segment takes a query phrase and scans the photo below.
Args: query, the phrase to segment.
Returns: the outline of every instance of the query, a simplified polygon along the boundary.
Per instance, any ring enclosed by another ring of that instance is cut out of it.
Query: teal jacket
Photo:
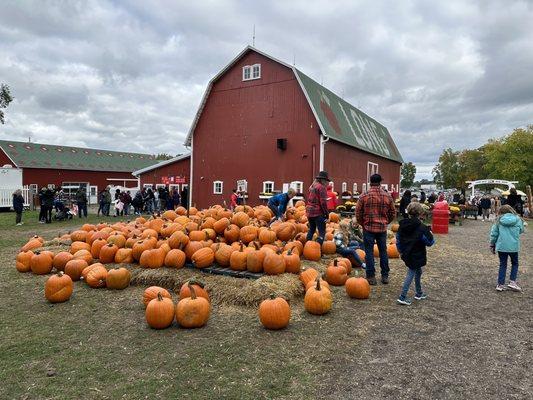
[[[490,234],[490,244],[496,246],[496,251],[507,252],[520,252],[520,240],[519,235],[524,232],[524,227],[522,219],[516,215],[508,213],[501,216],[497,222],[492,226]]]

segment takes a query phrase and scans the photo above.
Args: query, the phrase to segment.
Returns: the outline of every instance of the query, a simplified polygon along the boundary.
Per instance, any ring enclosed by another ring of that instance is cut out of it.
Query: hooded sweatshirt
[[[520,244],[519,235],[524,232],[524,227],[522,219],[514,214],[508,213],[501,216],[491,228],[490,237],[490,243],[496,247],[496,251],[503,252],[520,252]]]
[[[410,218],[401,220],[399,223],[400,226],[397,233],[397,239],[396,244],[402,259],[410,269],[417,269],[426,265],[427,261],[426,246],[432,246],[434,243],[434,238],[429,228],[425,225],[416,217],[412,217]]]

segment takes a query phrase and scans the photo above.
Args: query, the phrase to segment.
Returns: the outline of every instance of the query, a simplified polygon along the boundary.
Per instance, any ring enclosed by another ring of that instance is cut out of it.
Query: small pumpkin
[[[304,285],[304,288],[310,282],[312,282],[316,280],[317,276],[319,276],[319,274],[317,270],[313,268],[304,268],[300,273],[300,279]]]
[[[117,245],[112,243],[107,243],[106,245],[102,246],[100,250],[99,257],[100,262],[105,264],[114,262],[116,254],[119,249]]]
[[[303,255],[305,259],[312,261],[319,261],[321,258],[321,247],[320,243],[310,240],[305,243],[303,251]]]
[[[258,229],[256,226],[250,225],[248,225],[241,228],[239,234],[240,241],[241,241],[245,244],[247,244],[257,239]]]
[[[45,297],[49,302],[54,303],[64,302],[68,300],[71,296],[73,291],[73,284],[72,280],[69,275],[65,274],[63,271],[59,271],[59,273],[55,274],[48,278],[45,284]]]
[[[337,259],[335,259],[332,264],[329,265],[326,270],[326,280],[330,285],[337,286],[343,286],[348,278],[347,276],[346,269],[344,265],[340,265]]]
[[[149,304],[150,301],[156,298],[158,293],[161,293],[162,296],[171,299],[171,296],[169,292],[165,289],[161,287],[157,286],[151,286],[146,289],[143,293],[143,303],[145,307]]]
[[[208,293],[205,289],[204,283],[200,281],[192,279],[182,285],[180,289],[179,295],[179,299],[181,300],[187,297],[191,297],[191,293],[190,286],[193,287],[198,297],[202,297],[209,301],[210,299]]]
[[[336,252],[336,246],[334,241],[332,240],[325,240],[322,245],[322,249],[321,249],[323,254],[335,254]]]
[[[114,262],[117,263],[133,263],[132,249],[130,248],[119,248],[115,254],[115,257]]]
[[[43,238],[36,235],[35,235],[21,248],[21,252],[23,252],[36,249],[42,247],[44,240]]]
[[[262,301],[259,307],[258,313],[260,321],[265,328],[273,330],[278,330],[287,327],[289,323],[291,315],[291,310],[287,301],[281,297],[276,297],[273,293],[270,298]]]
[[[301,263],[300,258],[297,252],[294,252],[294,248],[289,248],[289,250],[285,253],[283,255],[285,262],[285,272],[298,274],[300,273]]]
[[[326,289],[331,290],[329,283],[321,278],[320,281],[320,285],[322,289]],[[305,287],[305,291],[307,291],[309,288],[317,286],[316,285],[316,281],[312,280],[314,281],[310,281]]]
[[[243,248],[243,244],[241,243],[238,251],[234,251],[231,253],[230,260],[230,268],[233,270],[242,271],[246,270],[247,265],[247,253],[243,251],[245,250]]]
[[[77,281],[81,278],[83,270],[88,267],[88,265],[86,261],[82,259],[73,259],[69,261],[68,261],[65,267],[64,271],[73,281]]]
[[[177,303],[175,311],[176,319],[179,325],[185,328],[198,328],[204,326],[208,321],[210,314],[210,305],[209,301],[202,297],[198,297],[193,286],[189,282],[188,286],[192,296],[184,298]]]
[[[269,228],[261,228],[259,231],[259,236],[258,234],[259,241],[262,245],[267,244],[273,243],[275,242],[277,238],[276,233],[275,231]]]
[[[266,252],[261,249],[254,248],[247,253],[246,266],[247,270],[251,272],[259,272],[263,271],[264,260],[266,256]]]
[[[78,241],[74,242],[72,242],[70,246],[70,251],[73,255],[74,254],[80,250],[86,250],[90,252],[91,248],[91,245],[87,244],[89,243]]]
[[[142,253],[138,264],[142,267],[154,269],[163,267],[165,258],[166,258],[166,253],[164,249],[160,248],[155,248],[157,249],[152,249],[146,250]]]
[[[53,266],[56,270],[61,271],[63,271],[67,262],[73,259],[74,255],[69,252],[63,251],[56,254],[53,259]]]
[[[192,261],[192,257],[195,252],[200,249],[204,247],[204,243],[197,241],[190,241],[185,247],[184,249],[187,259]]]
[[[16,258],[16,269],[20,272],[30,272],[31,270],[31,257],[35,254],[30,250],[26,251],[23,251],[19,252]]]
[[[240,228],[234,224],[230,224],[224,231],[224,237],[226,241],[226,243],[230,244],[239,240],[240,234]]]
[[[185,263],[186,259],[186,255],[185,254],[182,250],[178,249],[171,249],[166,255],[164,261],[164,265],[167,267],[175,268],[179,269],[183,267]]]
[[[117,268],[109,270],[106,279],[106,285],[108,289],[116,289],[120,290],[124,289],[129,286],[131,278],[131,274],[129,270],[123,267]]]
[[[102,288],[106,286],[106,280],[108,273],[107,268],[99,266],[91,270],[87,275],[85,279],[86,283],[92,288]]]
[[[400,256],[399,252],[395,243],[394,243],[387,245],[387,254],[389,258],[399,258]]]
[[[163,329],[168,327],[172,324],[174,317],[174,303],[170,298],[162,296],[162,292],[158,292],[155,298],[150,301],[147,306],[145,312],[145,316],[147,323],[151,328],[158,329]]]
[[[371,288],[366,278],[360,277],[351,277],[346,281],[345,286],[345,290],[349,297],[357,299],[369,299]]]
[[[332,296],[330,290],[321,287],[320,277],[317,276],[316,281],[316,286],[309,288],[306,293],[304,299],[304,306],[307,311],[312,314],[317,315],[321,315],[325,314],[330,311],[332,304]]]
[[[53,268],[53,261],[52,257],[48,254],[43,252],[35,252],[31,257],[30,262],[30,266],[32,273],[36,274],[41,275],[47,274],[51,272]]]

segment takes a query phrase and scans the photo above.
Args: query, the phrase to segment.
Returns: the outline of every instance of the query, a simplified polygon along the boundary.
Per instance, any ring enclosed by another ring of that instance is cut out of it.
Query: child
[[[505,290],[505,280],[507,265],[507,258],[511,258],[511,266],[510,281],[507,287],[515,291],[522,291],[516,282],[518,270],[518,253],[520,250],[520,239],[519,235],[524,232],[524,225],[522,219],[517,215],[515,210],[509,205],[502,205],[499,211],[499,217],[491,228],[490,237],[490,246],[493,253],[498,252],[500,267],[499,265],[498,283],[495,289],[500,292]]]
[[[344,257],[348,258],[355,267],[361,267],[365,270],[366,266],[357,253],[356,249],[360,248],[363,240],[361,239],[362,235],[360,231],[360,227],[356,221],[349,222],[348,220],[342,220],[339,225],[339,230],[335,233],[334,238],[337,253]]]
[[[23,224],[22,219],[22,214],[24,206],[24,200],[22,195],[22,191],[19,189],[13,193],[13,208],[16,214],[16,225],[19,226]]]
[[[434,245],[434,238],[429,228],[420,221],[420,217],[423,217],[425,211],[421,204],[417,202],[413,202],[408,205],[407,209],[408,219],[404,219],[399,222],[400,227],[397,233],[396,242],[397,247],[402,259],[408,268],[407,275],[404,282],[401,294],[397,300],[397,303],[403,305],[411,305],[412,301],[407,298],[407,293],[414,277],[415,283],[415,300],[421,300],[426,299],[427,295],[422,291],[421,282],[422,269],[426,264],[427,260],[426,251],[426,247]]]

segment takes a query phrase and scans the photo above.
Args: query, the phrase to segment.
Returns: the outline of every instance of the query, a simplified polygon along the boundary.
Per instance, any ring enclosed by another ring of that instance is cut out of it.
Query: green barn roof
[[[402,158],[391,136],[386,127],[353,106],[297,69],[292,67],[320,125],[323,134],[332,139],[363,150],[376,155],[402,163]]]
[[[95,171],[130,172],[158,163],[154,156],[146,154],[132,153],[64,146],[12,141],[4,140],[0,140],[0,147],[18,168],[40,168]]]

